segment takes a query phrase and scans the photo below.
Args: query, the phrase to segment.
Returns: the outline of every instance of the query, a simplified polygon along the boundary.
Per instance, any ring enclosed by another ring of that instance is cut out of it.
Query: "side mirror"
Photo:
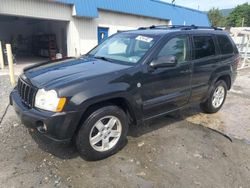
[[[150,67],[155,68],[170,67],[174,67],[177,63],[177,58],[174,56],[171,55],[167,56],[163,56],[158,58],[154,60],[150,63]]]

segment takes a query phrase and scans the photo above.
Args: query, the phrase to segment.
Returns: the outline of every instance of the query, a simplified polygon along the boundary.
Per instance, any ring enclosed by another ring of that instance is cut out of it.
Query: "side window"
[[[198,59],[215,55],[215,45],[212,36],[194,36],[193,39],[194,39],[195,51],[195,59]]]
[[[218,35],[217,38],[220,49],[222,54],[232,54],[234,51],[232,44],[228,37],[223,35]]]
[[[187,48],[188,40],[186,36],[179,36],[181,37],[176,37],[169,40],[161,50],[158,55],[158,58],[164,56],[169,56],[171,55],[176,57],[178,63],[182,63],[186,61],[187,59]]]

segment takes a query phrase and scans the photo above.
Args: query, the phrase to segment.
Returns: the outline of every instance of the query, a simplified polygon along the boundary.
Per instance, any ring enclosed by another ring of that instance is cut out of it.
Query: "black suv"
[[[25,125],[30,128],[55,141],[62,142],[74,140],[81,156],[88,160],[98,160],[109,156],[115,153],[124,146],[129,125],[138,125],[145,121],[182,108],[190,104],[198,102],[203,110],[208,113],[215,113],[221,108],[225,100],[227,92],[232,86],[237,74],[237,66],[240,60],[237,48],[228,34],[218,29],[190,26],[174,26],[170,27],[154,26],[147,28],[141,28],[137,30],[118,33],[112,36],[96,47],[87,54],[79,58],[45,63],[26,68],[19,78],[17,85],[10,95],[10,102]]]

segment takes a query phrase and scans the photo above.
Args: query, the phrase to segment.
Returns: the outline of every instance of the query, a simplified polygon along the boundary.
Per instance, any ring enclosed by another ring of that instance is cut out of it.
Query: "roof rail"
[[[223,29],[219,28],[211,26],[212,27],[207,26],[203,26],[187,25],[151,25],[153,26],[145,27],[141,27],[137,29],[139,30],[154,29],[174,29],[187,30],[202,29],[220,30],[221,30]]]

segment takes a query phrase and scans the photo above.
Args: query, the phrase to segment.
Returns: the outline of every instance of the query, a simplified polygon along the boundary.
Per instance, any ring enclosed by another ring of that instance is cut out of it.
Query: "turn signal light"
[[[57,106],[56,112],[61,112],[62,111],[64,107],[66,102],[66,98],[60,98],[60,99]]]

